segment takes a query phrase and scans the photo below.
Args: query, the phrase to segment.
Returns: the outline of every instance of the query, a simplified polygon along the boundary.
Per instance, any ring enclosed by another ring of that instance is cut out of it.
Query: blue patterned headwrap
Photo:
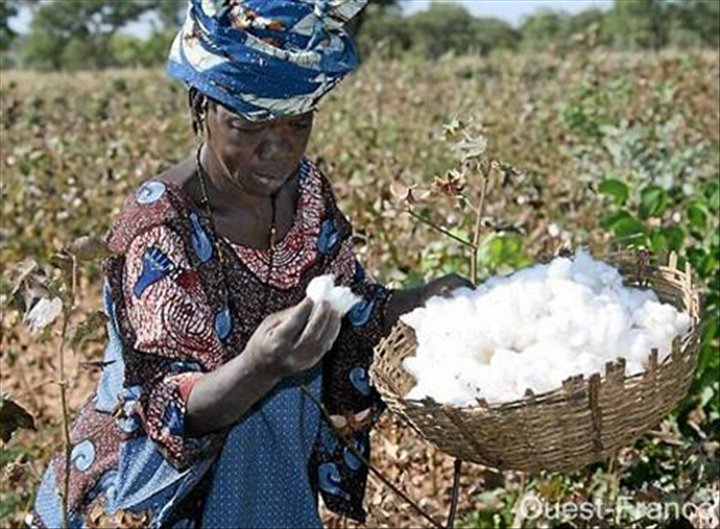
[[[305,113],[313,109],[320,98],[358,65],[356,48],[343,26],[366,5],[367,0],[190,0],[186,21],[173,42],[167,66],[168,75],[197,89],[207,96],[218,101],[249,120],[258,121]]]

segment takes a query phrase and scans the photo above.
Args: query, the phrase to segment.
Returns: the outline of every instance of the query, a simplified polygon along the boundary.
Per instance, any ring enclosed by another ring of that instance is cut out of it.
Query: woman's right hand
[[[254,360],[278,377],[287,377],[304,371],[315,365],[332,346],[340,330],[342,316],[332,308],[328,302],[315,303],[306,297],[301,303],[270,315],[263,320],[251,337],[247,345],[246,351],[254,356]]]
[[[315,305],[307,298],[299,304],[266,317],[252,335],[243,353],[200,378],[190,392],[187,403],[186,435],[197,436],[216,431],[232,424],[238,420],[283,378],[305,371],[315,365],[331,347],[338,335],[341,323],[341,315],[334,311],[326,301]]]

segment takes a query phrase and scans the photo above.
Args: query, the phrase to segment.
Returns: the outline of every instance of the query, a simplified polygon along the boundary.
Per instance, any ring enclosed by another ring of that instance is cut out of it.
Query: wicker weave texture
[[[686,394],[694,373],[699,348],[700,296],[692,281],[692,273],[688,266],[683,272],[677,269],[675,256],[671,256],[669,265],[648,269],[644,279],[662,301],[688,313],[691,318],[691,331],[673,342],[671,354],[662,362],[658,362],[657,351],[650,352],[649,366],[645,372],[631,377],[625,375],[625,360],[607,363],[604,373],[585,378],[581,375],[567,380],[556,390],[538,395],[527,394],[521,401],[490,405],[483,401],[472,407],[458,408],[439,404],[430,398],[420,401],[403,399],[414,384],[414,379],[400,365],[405,357],[414,355],[417,344],[413,329],[399,322],[378,346],[371,372],[373,382],[390,409],[401,417],[422,436],[443,451],[461,459],[500,469],[570,471],[610,456],[657,425]],[[638,282],[631,277],[636,268],[626,263],[618,265],[627,285],[638,286]]]

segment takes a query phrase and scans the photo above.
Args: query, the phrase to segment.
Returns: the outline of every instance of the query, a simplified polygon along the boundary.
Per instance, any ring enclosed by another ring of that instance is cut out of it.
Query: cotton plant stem
[[[397,487],[368,461],[355,447],[352,442],[347,442],[341,432],[335,427],[330,418],[329,414],[322,403],[307,389],[304,384],[300,386],[303,392],[313,401],[320,411],[327,423],[348,450],[370,470],[377,477],[396,494],[404,500],[415,509],[418,514],[420,515],[434,527],[438,529],[443,529],[443,525],[435,520],[428,514],[413,500]]]
[[[67,529],[68,525],[68,504],[69,486],[70,454],[70,442],[68,412],[64,363],[64,349],[69,317],[68,313],[64,311],[63,318],[62,333],[59,351],[59,383],[61,402],[63,439],[64,439],[64,471],[63,487],[61,495],[62,505],[62,528]]]
[[[454,527],[456,513],[459,494],[459,485],[462,460],[457,457],[454,461],[453,483],[450,509],[447,522],[446,529],[453,529]]]
[[[615,475],[616,459],[613,454],[609,459],[607,474],[609,475],[607,494],[607,502],[610,503],[613,501]]]
[[[63,412],[62,424],[64,439],[64,464],[65,470],[63,484],[63,491],[61,496],[62,500],[62,529],[68,529],[68,508],[70,457],[70,446],[69,425],[67,415],[66,383],[63,379],[60,383],[61,401]]]
[[[524,498],[527,486],[527,474],[523,471],[520,476],[521,479],[517,497],[514,505],[513,506],[513,523],[511,527],[521,529],[524,519],[522,515],[522,510],[520,507]]]
[[[608,504],[614,509],[619,492],[619,473],[617,455],[615,452],[610,458],[609,471],[610,477],[609,484]],[[615,509],[614,517],[615,523],[619,523],[621,513],[621,509]]]
[[[476,249],[472,242],[466,240],[462,238],[457,236],[441,226],[434,222],[430,219],[422,215],[417,213],[409,207],[406,211],[412,216],[417,219],[461,244],[474,250]]]
[[[487,185],[487,178],[483,177],[481,185],[479,203],[476,212],[476,220],[473,233],[471,261],[471,272],[470,277],[473,284],[477,286],[478,282],[478,258],[477,253],[479,246],[481,227],[482,218],[484,210],[485,197]]]
[[[62,506],[62,529],[68,529],[68,521],[69,485],[70,476],[71,454],[71,447],[69,425],[69,413],[67,401],[67,383],[65,377],[65,346],[69,321],[73,311],[75,302],[75,296],[77,285],[77,260],[72,255],[72,269],[70,291],[68,303],[68,307],[63,310],[63,319],[61,339],[59,349],[59,382],[62,411],[62,424],[64,443],[64,470],[63,489],[61,494]]]

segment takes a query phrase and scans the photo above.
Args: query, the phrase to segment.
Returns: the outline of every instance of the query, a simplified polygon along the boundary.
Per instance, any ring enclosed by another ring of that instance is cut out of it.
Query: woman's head
[[[312,127],[314,110],[318,101],[358,64],[354,43],[343,27],[368,1],[361,0],[190,0],[187,19],[173,43],[167,67],[170,76],[186,83],[190,88],[190,100],[195,131],[204,131],[206,144],[215,160],[210,160],[224,175],[253,194],[268,194],[277,190],[296,170],[305,151]]]
[[[281,117],[261,122],[253,122],[234,112],[223,105],[209,98],[195,89],[191,89],[189,95],[193,126],[195,132],[204,131],[205,142],[213,158],[210,162],[219,166],[225,177],[251,194],[265,196],[276,192],[296,171],[307,146],[312,129],[314,116],[312,111],[294,116]]]

